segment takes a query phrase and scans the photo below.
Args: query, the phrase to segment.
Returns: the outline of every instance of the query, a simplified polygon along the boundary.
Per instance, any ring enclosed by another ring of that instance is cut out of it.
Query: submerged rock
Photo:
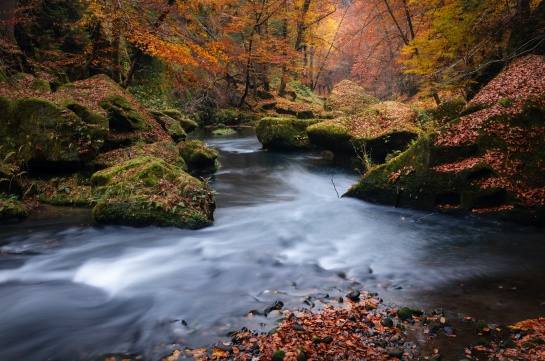
[[[99,200],[93,210],[93,219],[99,223],[141,226],[155,225],[160,226],[173,226],[183,228],[200,228],[208,225],[212,222],[215,203],[211,191],[202,182],[186,173],[180,168],[165,162],[164,160],[152,157],[142,157],[126,161],[120,164],[95,173],[91,178],[93,196]]]
[[[318,123],[321,120],[306,120],[290,118],[277,118],[267,117],[260,120],[256,128],[256,134],[258,139],[262,144],[264,148],[279,150],[293,150],[310,149],[312,146],[307,135],[306,130],[310,125]]]
[[[406,152],[382,166],[373,169],[348,191],[347,195],[367,200],[399,206],[409,206],[426,209],[439,209],[449,211],[468,211],[528,223],[545,224],[545,120],[545,56],[528,56],[513,63],[485,87],[468,105],[462,112],[460,117],[448,123],[437,131],[420,139]]]

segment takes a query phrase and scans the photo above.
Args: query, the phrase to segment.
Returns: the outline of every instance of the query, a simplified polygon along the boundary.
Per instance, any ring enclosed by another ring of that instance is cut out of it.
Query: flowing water
[[[545,232],[540,229],[480,220],[473,217],[455,217],[375,205],[354,199],[337,197],[359,178],[358,172],[337,166],[317,153],[277,153],[263,151],[251,129],[232,136],[214,138],[204,136],[208,144],[219,149],[222,167],[211,179],[211,186],[218,192],[214,226],[197,231],[151,227],[139,228],[90,225],[90,210],[43,208],[25,223],[0,227],[0,360],[83,360],[107,352],[138,352],[153,361],[175,346],[205,346],[223,337],[227,332],[247,325],[266,332],[275,325],[272,317],[245,318],[250,309],[262,310],[281,299],[288,308],[307,307],[303,302],[308,295],[318,298],[343,295],[349,287],[375,291],[389,304],[423,307],[442,307],[457,315],[472,314],[499,323],[540,316],[545,300]]]

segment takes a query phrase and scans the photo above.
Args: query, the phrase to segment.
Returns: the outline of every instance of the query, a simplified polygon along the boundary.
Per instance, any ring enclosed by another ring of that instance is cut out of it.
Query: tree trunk
[[[306,29],[305,19],[308,12],[310,6],[311,0],[305,0],[302,7],[300,16],[297,22],[296,28],[297,28],[296,40],[295,41],[294,48],[296,51],[300,51],[304,33]],[[287,81],[289,77],[288,70],[287,66],[285,64],[282,68],[281,84],[280,85],[279,94],[283,97],[285,94],[285,89],[287,85]],[[287,44],[287,16],[284,21],[283,28],[283,35]],[[286,12],[288,10],[286,7]]]
[[[0,34],[2,34],[4,38],[13,43],[15,43],[14,24],[15,16],[15,12],[17,5],[18,0],[2,0],[2,3],[0,13]]]
[[[129,69],[127,73],[126,77],[122,84],[122,87],[127,88],[132,80],[134,73],[139,62],[144,54],[143,50],[139,48],[136,52],[135,56],[134,56]],[[167,7],[156,20],[153,25],[153,30],[156,31],[163,23],[168,15],[170,11],[170,7],[177,1],[175,0],[168,0]]]

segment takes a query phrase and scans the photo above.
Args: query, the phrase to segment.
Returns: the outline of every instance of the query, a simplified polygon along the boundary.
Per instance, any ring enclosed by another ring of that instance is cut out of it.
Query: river
[[[277,300],[284,301],[285,308],[308,307],[304,302],[307,296],[318,298],[343,295],[351,288],[375,291],[389,304],[422,307],[443,307],[453,318],[467,314],[499,324],[506,324],[530,317],[544,316],[545,288],[545,233],[543,229],[489,221],[470,216],[460,217],[376,205],[340,196],[360,177],[356,171],[338,166],[318,152],[280,153],[263,151],[252,130],[247,129],[234,136],[214,137],[203,135],[208,144],[219,149],[222,168],[210,178],[218,204],[213,226],[196,231],[153,227],[138,228],[94,225],[90,223],[90,210],[46,207],[40,209],[26,222],[0,227],[0,360],[85,360],[106,352],[139,353],[154,361],[174,348],[205,346],[225,337],[226,332],[249,326],[265,332],[274,327],[274,317],[245,317],[250,309],[262,310]]]

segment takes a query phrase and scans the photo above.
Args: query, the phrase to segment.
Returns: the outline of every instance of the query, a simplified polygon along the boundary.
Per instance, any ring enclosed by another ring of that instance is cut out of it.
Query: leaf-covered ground
[[[309,297],[306,302],[310,307],[293,311],[279,310],[284,304],[278,302],[268,308],[268,318],[279,318],[280,325],[268,333],[261,333],[246,329],[228,334],[231,340],[217,342],[213,347],[197,349],[174,349],[170,355],[162,357],[160,361],[173,361],[191,359],[203,361],[217,360],[288,361],[335,360],[427,360],[434,361],[455,359],[476,361],[545,360],[545,318],[522,321],[513,326],[503,328],[469,316],[456,320],[448,320],[441,308],[427,313],[415,308],[393,308],[384,304],[377,294],[363,292],[356,298],[343,297],[318,300]],[[469,342],[457,348],[459,354],[445,353],[438,347],[450,343]],[[461,340],[457,339],[457,332],[464,335]],[[360,291],[351,291],[349,295],[356,295]]]
[[[540,56],[528,56],[513,63],[502,73],[493,80],[469,103],[468,108],[483,109],[463,117],[457,122],[453,122],[437,132],[436,145],[446,147],[464,146],[479,142],[485,142],[489,139],[495,139],[495,144],[490,144],[484,156],[465,160],[456,163],[442,165],[433,169],[438,171],[458,172],[465,169],[469,169],[481,162],[491,167],[500,177],[483,179],[479,181],[482,189],[502,188],[514,194],[519,204],[524,207],[545,207],[545,189],[541,175],[545,170],[545,164],[539,155],[545,145],[545,126],[531,126],[531,117],[542,118],[545,107],[545,58]]]
[[[338,123],[347,129],[353,138],[372,138],[395,131],[402,131],[406,130],[418,133],[420,132],[416,125],[416,120],[413,112],[410,107],[402,103],[391,101],[386,101],[378,104],[372,105],[367,109],[357,114],[332,120],[330,122]]]

